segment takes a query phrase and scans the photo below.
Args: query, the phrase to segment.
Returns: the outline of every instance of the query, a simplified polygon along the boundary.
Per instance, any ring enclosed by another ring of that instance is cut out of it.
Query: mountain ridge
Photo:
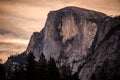
[[[118,38],[119,34],[118,34],[120,29],[117,27],[117,29],[113,26],[119,26],[120,22],[120,17],[116,17],[114,18],[110,17],[103,13],[85,9],[81,8],[73,7],[65,7],[65,8],[55,11],[51,11],[48,15],[48,17],[46,21],[45,26],[40,32],[35,32],[31,37],[30,41],[26,50],[24,53],[27,56],[31,50],[33,52],[36,58],[37,61],[42,52],[48,60],[51,57],[53,57],[56,61],[59,67],[64,66],[62,65],[70,66],[71,70],[74,72],[79,72],[79,78],[82,80],[95,80],[92,78],[96,78],[98,80],[97,74],[100,73],[97,69],[97,65],[99,65],[102,60],[100,67],[104,66],[104,62],[106,62],[106,59],[109,58],[108,55],[114,55],[111,53],[106,56],[107,52],[109,53],[109,48],[113,46],[107,46],[111,43],[110,42],[109,40],[113,41],[113,39],[111,36]],[[117,38],[115,43],[113,42],[110,44],[116,44],[120,41]],[[105,59],[102,59],[101,55],[105,56]],[[119,45],[116,46],[117,50],[119,46]],[[110,56],[111,59],[114,56]],[[116,32],[118,33],[114,33],[114,31]],[[118,52],[115,54],[118,54],[119,50]],[[118,59],[116,58],[115,58],[116,60]],[[109,59],[110,61],[112,60],[110,59]],[[104,51],[107,50],[106,52]],[[97,62],[98,60],[98,64]],[[93,75],[94,73],[94,77]]]

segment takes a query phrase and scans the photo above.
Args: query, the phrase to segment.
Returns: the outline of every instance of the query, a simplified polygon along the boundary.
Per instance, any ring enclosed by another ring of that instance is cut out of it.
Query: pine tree
[[[0,80],[5,80],[6,71],[3,65],[1,63],[0,65]]]
[[[36,71],[36,64],[35,57],[31,51],[30,52],[27,58],[27,73],[28,77],[27,75],[28,79],[29,80],[35,80],[36,76],[35,78],[36,74],[35,75]]]
[[[69,66],[67,66],[63,65],[61,68],[61,72],[62,80],[72,80],[72,76],[71,71]]]
[[[39,59],[38,64],[36,69],[37,73],[37,79],[40,80],[47,80],[47,62],[43,53],[41,53],[41,55]]]
[[[48,63],[48,76],[49,80],[60,80],[61,79],[60,76],[59,70],[56,65],[55,60],[52,58],[51,57]]]

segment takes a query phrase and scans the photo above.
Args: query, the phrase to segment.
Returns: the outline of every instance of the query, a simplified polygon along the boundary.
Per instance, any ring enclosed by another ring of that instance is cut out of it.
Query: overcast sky
[[[67,0],[0,0],[0,58],[3,58],[1,59],[6,60],[9,55],[23,52],[26,48],[29,41],[30,37],[31,36],[33,32],[40,31],[44,26],[47,16],[48,12],[50,11],[57,10],[64,7],[69,6],[76,6],[89,9],[94,10],[105,13],[105,14],[110,15],[120,15],[120,0],[84,0],[73,0],[75,1]]]

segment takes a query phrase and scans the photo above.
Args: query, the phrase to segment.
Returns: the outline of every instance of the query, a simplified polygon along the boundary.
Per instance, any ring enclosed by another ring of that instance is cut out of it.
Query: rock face
[[[26,52],[29,53],[29,51],[32,51],[36,57],[37,60],[43,51],[47,59],[49,59],[49,57],[53,57],[59,64],[61,66],[65,64],[68,66],[70,66],[73,71],[76,71],[78,67],[78,66],[83,64],[85,60],[84,59],[87,55],[90,47],[93,41],[96,34],[97,29],[101,26],[102,26],[102,23],[107,16],[105,14],[98,12],[93,11],[80,8],[74,7],[68,7],[55,11],[51,11],[48,15],[48,17],[45,26],[41,32],[35,32],[32,36]]]
[[[80,80],[120,80],[120,17],[115,17],[113,18],[106,15],[102,13],[84,9],[75,7],[68,7],[55,11],[51,11],[48,15],[48,17],[45,26],[42,30],[43,31],[33,33],[28,46],[24,54],[28,54],[31,50],[34,54],[36,58],[37,61],[42,52],[45,56],[48,60],[51,56],[52,57],[57,61],[59,68],[63,65],[70,66],[70,68],[73,72],[78,72]]]
[[[87,58],[85,63],[82,66],[79,72],[80,72],[79,75],[80,80],[120,80],[120,16],[118,17],[113,18],[109,19],[106,19],[103,23],[103,27],[102,25],[99,29],[98,27],[98,32],[96,34],[95,38],[96,38],[93,43],[90,49],[89,53],[90,53]]]

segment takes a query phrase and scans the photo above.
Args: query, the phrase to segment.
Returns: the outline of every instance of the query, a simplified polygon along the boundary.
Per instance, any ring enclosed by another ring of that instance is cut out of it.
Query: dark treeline
[[[35,57],[32,52],[30,52],[27,58],[27,63],[25,64],[19,64],[15,65],[14,69],[13,69],[10,67],[6,70],[4,66],[1,63],[0,66],[0,80],[79,80],[78,78],[78,74],[76,73],[72,75],[72,73],[69,67],[65,66],[61,66],[63,67],[60,69],[56,66],[56,63],[54,59],[52,58],[51,58],[47,61],[45,58],[44,54],[42,53],[39,59],[39,61],[35,61]]]

